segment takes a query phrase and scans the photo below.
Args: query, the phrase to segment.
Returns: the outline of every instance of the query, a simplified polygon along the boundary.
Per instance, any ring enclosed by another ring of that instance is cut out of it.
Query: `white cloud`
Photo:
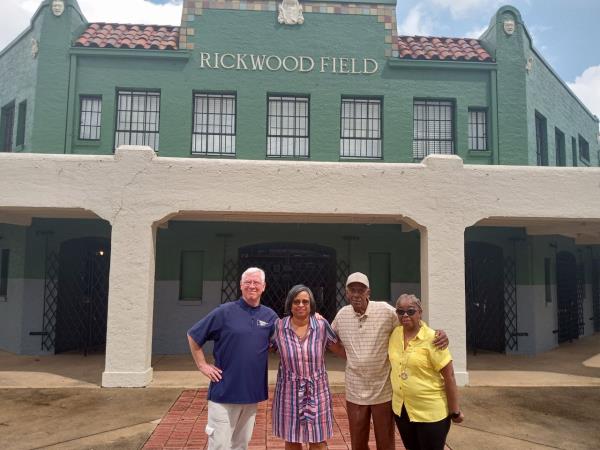
[[[485,10],[498,7],[502,3],[507,3],[499,0],[429,0],[435,7],[442,8],[449,10],[453,18],[463,18]]]
[[[488,29],[488,25],[482,25],[484,26],[474,28],[469,31],[465,33],[464,37],[477,39]]]
[[[91,22],[110,22],[133,23],[179,25],[181,20],[181,0],[172,0],[164,4],[154,4],[144,0],[78,0],[79,5],[86,19]],[[4,48],[7,44],[29,25],[30,19],[40,4],[42,0],[2,0],[0,19],[0,49]]]
[[[569,86],[573,91],[591,111],[591,112],[600,118],[600,65],[588,67],[581,75],[576,77],[574,83],[568,83]]]
[[[415,5],[408,13],[406,17],[402,22],[398,24],[398,33],[401,35],[415,35],[426,36],[431,35],[433,26],[432,20],[428,17],[426,17],[423,11],[422,5]]]

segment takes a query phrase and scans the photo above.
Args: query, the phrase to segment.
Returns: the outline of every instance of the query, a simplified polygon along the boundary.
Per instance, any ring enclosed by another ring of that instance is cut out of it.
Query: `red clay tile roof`
[[[493,58],[481,45],[477,39],[412,36],[398,36],[399,59],[426,60],[459,61],[486,62],[493,62]]]
[[[87,28],[76,40],[74,44],[77,47],[120,48],[162,50],[177,50],[179,39],[179,27],[169,26],[143,25],[100,23],[90,23]]]

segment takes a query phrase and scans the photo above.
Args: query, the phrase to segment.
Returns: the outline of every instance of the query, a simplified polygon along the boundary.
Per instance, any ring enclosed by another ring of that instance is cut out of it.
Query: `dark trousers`
[[[352,450],[369,450],[368,444],[370,431],[370,423],[372,418],[377,450],[395,450],[395,445],[393,411],[391,401],[380,404],[372,405],[359,405],[346,401],[351,439],[351,446]]]
[[[394,414],[394,418],[403,443],[407,450],[443,450],[445,445],[447,435],[450,429],[451,421],[450,416],[438,422],[410,422],[406,409],[403,405],[400,417]]]

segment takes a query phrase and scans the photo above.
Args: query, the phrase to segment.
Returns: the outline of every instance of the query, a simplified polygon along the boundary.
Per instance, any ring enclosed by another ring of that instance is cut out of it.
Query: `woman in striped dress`
[[[332,403],[327,374],[324,361],[326,347],[340,356],[345,356],[344,350],[326,319],[315,319],[316,305],[311,289],[303,285],[295,285],[288,293],[285,305],[286,316],[276,322],[273,341],[280,354],[280,363],[272,408],[273,434],[285,440],[285,449],[301,450],[303,443],[309,443],[309,449],[326,449],[326,440],[333,435],[333,424]]]

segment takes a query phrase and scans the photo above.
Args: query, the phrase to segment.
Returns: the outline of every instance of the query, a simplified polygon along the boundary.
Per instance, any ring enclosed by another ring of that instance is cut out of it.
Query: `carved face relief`
[[[64,2],[63,0],[53,0],[52,3],[52,11],[54,15],[58,17],[62,15],[64,11],[65,7]]]
[[[503,24],[505,33],[508,35],[512,35],[514,33],[515,29],[515,21],[512,19],[505,19]]]

